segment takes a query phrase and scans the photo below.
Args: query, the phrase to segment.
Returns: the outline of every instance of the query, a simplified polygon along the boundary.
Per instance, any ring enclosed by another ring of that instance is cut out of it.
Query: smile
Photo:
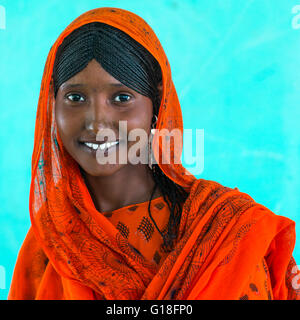
[[[96,149],[100,148],[100,150],[104,150],[108,149],[113,146],[117,145],[119,142],[120,141],[115,141],[113,142],[109,142],[98,144],[100,143],[94,143],[84,142],[83,144],[89,148],[93,150],[98,150]]]

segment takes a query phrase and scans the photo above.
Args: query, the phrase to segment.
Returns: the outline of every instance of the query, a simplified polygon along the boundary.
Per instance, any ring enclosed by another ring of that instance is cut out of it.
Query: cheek
[[[150,132],[151,121],[150,121],[146,118],[140,118],[138,119],[128,119],[128,131],[132,130],[133,129],[142,129],[147,132]]]
[[[64,112],[58,108],[55,111],[55,116],[57,128],[60,136],[64,144],[67,144],[69,139],[75,138],[78,133],[78,131],[81,126],[82,118],[77,114],[73,114],[68,112]]]
[[[152,118],[153,114],[153,106],[151,100],[147,98],[147,100],[143,101],[139,106],[138,110],[137,110],[129,117],[128,118],[128,130],[137,128],[142,129],[149,134],[151,129]]]
[[[151,127],[152,113],[152,112],[147,111],[143,110],[145,111],[141,113],[140,114],[136,113],[135,117],[131,118],[128,119],[128,146],[129,150],[133,145],[136,145],[135,149],[136,148],[140,149],[144,149],[148,144]],[[136,156],[140,155],[138,151],[137,152]]]

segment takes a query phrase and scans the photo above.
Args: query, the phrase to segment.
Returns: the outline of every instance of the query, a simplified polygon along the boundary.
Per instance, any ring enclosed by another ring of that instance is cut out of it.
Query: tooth
[[[98,145],[96,144],[92,144],[92,148],[95,150],[98,149]]]
[[[101,145],[89,144],[88,143],[86,144],[94,149],[97,149],[99,147],[102,151],[103,150],[110,148],[110,147],[115,145],[119,143],[120,142],[116,141],[114,142],[110,142],[99,144]],[[95,147],[96,145],[97,147]]]

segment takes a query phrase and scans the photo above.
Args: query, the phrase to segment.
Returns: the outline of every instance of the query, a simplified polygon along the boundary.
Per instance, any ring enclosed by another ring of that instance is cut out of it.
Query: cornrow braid
[[[98,22],[93,22],[82,26],[75,30],[65,38],[59,47],[56,56],[53,69],[53,74],[54,92],[56,97],[59,87],[69,79],[85,68],[92,59],[96,59],[107,72],[125,85],[141,94],[150,98],[153,103],[153,114],[158,116],[161,99],[158,87],[162,80],[162,75],[160,66],[156,59],[140,44],[124,32],[118,29],[106,24]],[[182,210],[182,206],[188,196],[187,192],[180,186],[175,183],[166,176],[158,165],[154,164],[151,170],[155,185],[153,189],[149,203],[148,210],[149,215],[154,225],[163,238],[162,249],[167,252],[172,250],[177,236]],[[157,187],[161,191],[170,211],[170,217],[166,230],[160,230],[152,216],[151,211],[151,202]]]
[[[155,226],[161,235],[164,241],[162,247],[164,251],[168,252],[172,250],[174,246],[174,243],[177,237],[178,229],[180,222],[182,210],[182,206],[187,198],[188,194],[182,187],[176,184],[165,175],[157,164],[152,165],[152,173],[155,183],[150,201],[149,202],[148,210],[150,218],[151,218]],[[162,232],[157,226],[151,214],[150,208],[153,195],[158,186],[163,195],[165,201],[168,205],[170,212],[170,216],[166,231]]]

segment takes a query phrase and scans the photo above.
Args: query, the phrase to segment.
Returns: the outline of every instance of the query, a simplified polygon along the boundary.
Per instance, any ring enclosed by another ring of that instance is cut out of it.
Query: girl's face
[[[86,173],[95,176],[109,176],[125,166],[132,165],[128,160],[119,162],[119,155],[120,149],[126,142],[128,133],[132,130],[137,128],[142,129],[149,135],[153,113],[153,107],[152,100],[125,86],[104,70],[98,62],[93,59],[86,68],[61,85],[56,96],[55,107],[55,116],[58,132],[65,148],[68,152]],[[109,148],[107,152],[115,152],[116,164],[100,164],[96,156],[96,151],[86,145],[84,142],[95,142],[99,144],[104,141],[111,141],[120,140],[118,144]],[[98,140],[97,135],[104,129],[110,129],[114,134],[115,138],[105,138]],[[127,125],[127,132],[121,134],[119,127],[119,121],[126,121]],[[127,141],[126,155],[131,146],[137,141]]]

